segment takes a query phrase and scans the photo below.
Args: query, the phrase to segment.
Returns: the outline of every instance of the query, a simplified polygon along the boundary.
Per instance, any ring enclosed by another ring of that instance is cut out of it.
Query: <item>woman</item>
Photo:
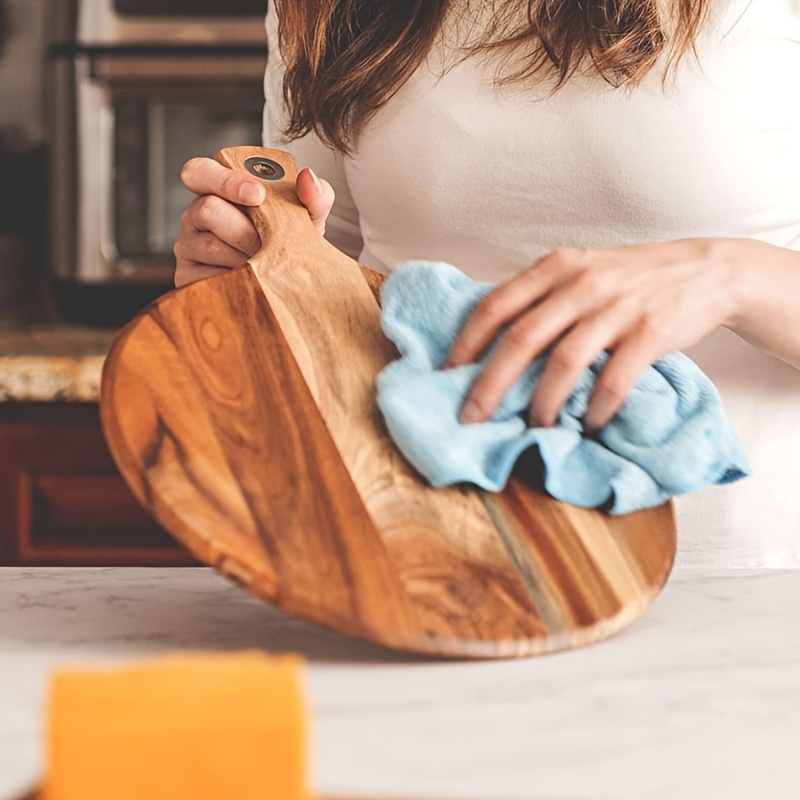
[[[266,80],[265,142],[291,151],[302,167],[296,191],[318,229],[339,247],[372,268],[388,272],[410,257],[449,261],[473,277],[502,283],[471,317],[449,357],[451,365],[473,360],[504,324],[510,333],[473,388],[461,414],[466,423],[486,419],[524,366],[550,343],[558,341],[530,409],[535,424],[551,425],[577,374],[605,347],[613,353],[598,383],[585,421],[591,427],[605,425],[645,367],[670,350],[685,349],[718,385],[755,473],[744,482],[679,498],[679,561],[696,566],[800,567],[800,100],[800,0],[521,0],[510,2],[455,0],[305,0],[279,0],[267,19],[270,55]],[[188,162],[183,181],[198,196],[184,215],[183,235],[176,245],[178,286],[240,265],[259,247],[253,226],[233,204],[259,204],[264,187],[206,159]]]

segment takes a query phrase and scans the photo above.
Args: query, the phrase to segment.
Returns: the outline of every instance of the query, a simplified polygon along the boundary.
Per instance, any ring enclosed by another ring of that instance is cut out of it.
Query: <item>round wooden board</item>
[[[250,148],[223,152],[221,161],[237,169],[256,154],[281,162],[285,172],[254,219],[266,245],[247,268],[187,286],[160,299],[122,332],[105,363],[100,411],[109,447],[123,475],[142,504],[201,560],[241,583],[247,590],[289,612],[345,633],[396,648],[450,657],[492,658],[536,655],[599,641],[621,629],[645,609],[665,583],[675,557],[676,535],[672,504],[622,517],[576,508],[536,493],[515,477],[499,495],[467,487],[433,490],[412,469],[390,440],[375,402],[375,374],[397,354],[380,331],[379,308],[358,264],[321,239],[294,195],[295,166],[283,153]]]

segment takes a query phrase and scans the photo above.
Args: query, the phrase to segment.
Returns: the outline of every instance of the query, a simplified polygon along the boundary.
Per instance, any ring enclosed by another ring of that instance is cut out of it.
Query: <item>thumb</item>
[[[327,220],[332,208],[335,198],[334,190],[328,182],[318,178],[311,169],[307,168],[299,173],[296,185],[296,190],[298,198],[308,211],[311,220],[320,233],[324,235]]]

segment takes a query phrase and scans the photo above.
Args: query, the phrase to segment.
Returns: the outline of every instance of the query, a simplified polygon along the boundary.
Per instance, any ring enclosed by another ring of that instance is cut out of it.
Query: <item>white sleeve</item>
[[[272,147],[289,152],[296,160],[299,168],[311,167],[315,173],[329,182],[335,191],[336,199],[326,227],[326,239],[356,260],[360,257],[363,245],[358,213],[347,182],[342,155],[327,147],[313,132],[292,142],[287,142],[282,133],[286,111],[282,89],[285,66],[279,49],[277,16],[270,4],[266,25],[269,51],[265,79],[265,102],[263,132],[264,147]]]

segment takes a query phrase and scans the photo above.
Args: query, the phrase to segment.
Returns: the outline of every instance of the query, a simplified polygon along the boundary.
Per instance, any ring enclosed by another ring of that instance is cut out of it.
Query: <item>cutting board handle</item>
[[[254,223],[262,242],[262,253],[272,255],[272,251],[282,250],[281,241],[296,241],[296,237],[309,238],[312,244],[322,239],[311,221],[307,210],[300,202],[296,194],[297,166],[292,156],[282,151],[255,147],[235,147],[221,150],[216,157],[217,161],[228,168],[243,171],[262,181],[267,189],[266,198],[261,206],[246,209]]]
[[[300,202],[296,194],[297,166],[293,156],[283,151],[265,148],[243,146],[224,149],[217,154],[216,161],[229,168],[244,171],[262,181],[267,189],[266,200],[259,206],[245,209],[253,221],[262,243],[260,254],[262,263],[277,263],[288,247],[297,250],[300,243],[305,250],[321,250],[328,258],[341,257],[341,252],[321,236],[311,220],[307,210]],[[380,303],[380,288],[386,276],[359,264],[363,276],[378,303]]]

